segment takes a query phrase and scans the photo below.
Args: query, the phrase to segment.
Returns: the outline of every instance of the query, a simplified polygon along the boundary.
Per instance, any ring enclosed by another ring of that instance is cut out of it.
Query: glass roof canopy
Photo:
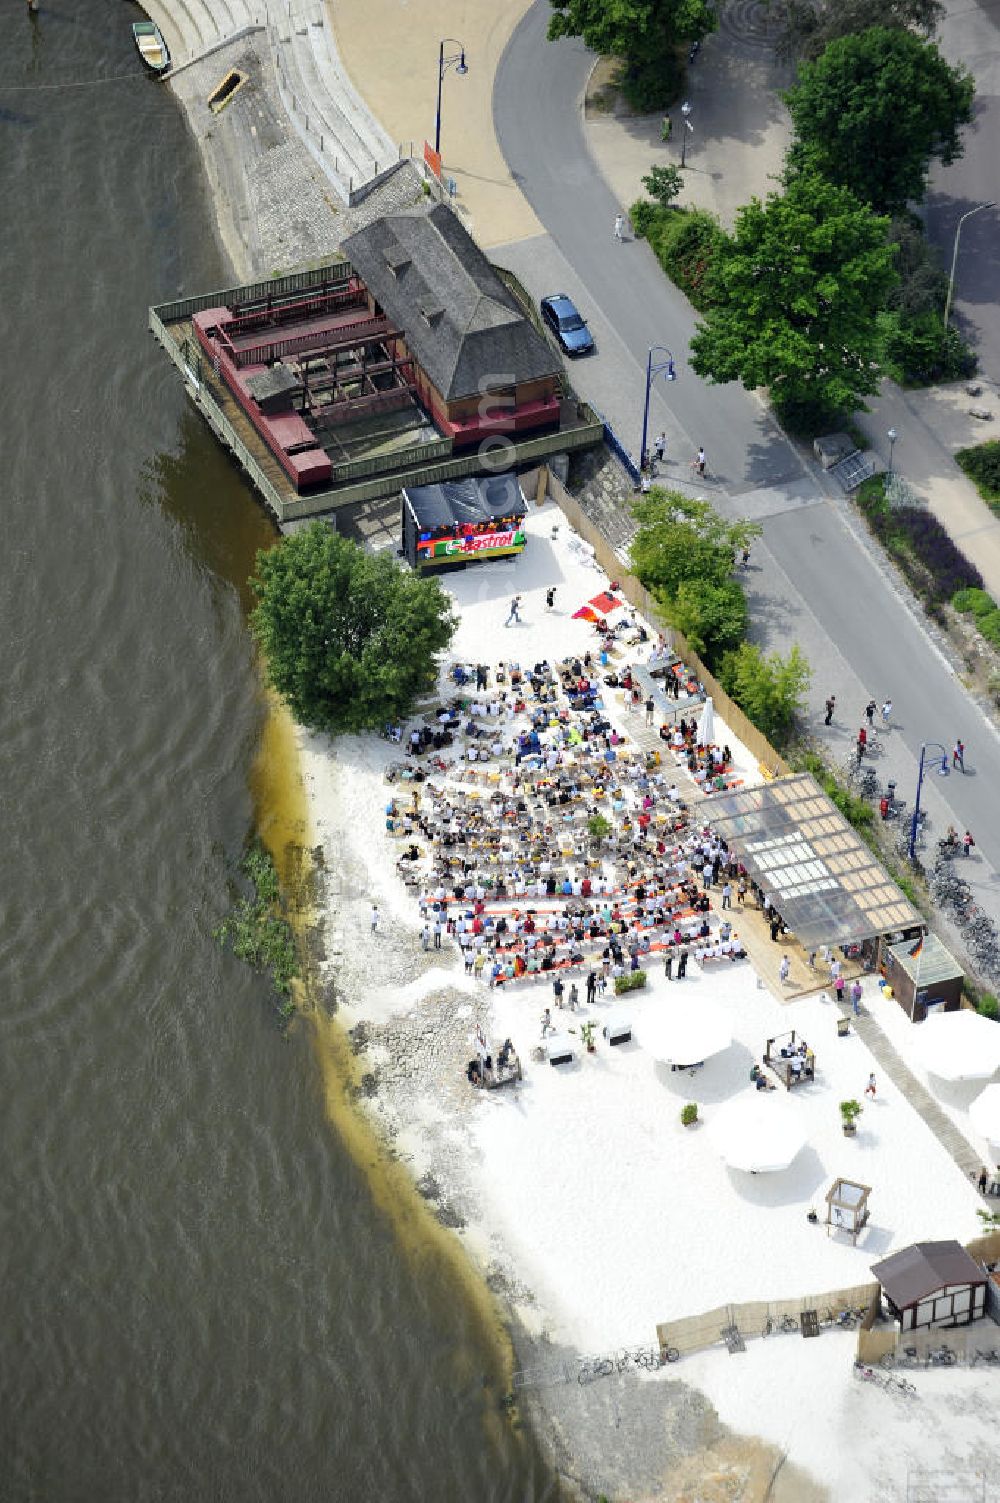
[[[796,774],[759,786],[711,798],[710,823],[741,860],[803,947],[839,946],[902,930],[923,927],[923,920],[886,873],[881,865],[810,775]]]

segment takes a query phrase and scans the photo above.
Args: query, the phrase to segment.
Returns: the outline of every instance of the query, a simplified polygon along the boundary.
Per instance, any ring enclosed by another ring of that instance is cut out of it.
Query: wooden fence
[[[732,734],[745,745],[768,777],[782,776],[790,772],[790,768],[713,676],[679,631],[664,622],[659,604],[638,578],[628,571],[596,525],[584,512],[579,503],[553,473],[548,471],[548,489],[571,525],[594,549],[596,558],[609,577],[617,581],[621,594],[646,618],[667,634],[674,648],[713,700],[713,705]]]
[[[656,1331],[661,1353],[668,1347],[677,1349],[683,1355],[738,1338],[745,1339],[764,1336],[769,1321],[775,1333],[780,1332],[782,1318],[789,1317],[798,1324],[804,1312],[815,1312],[820,1319],[830,1310],[836,1315],[843,1311],[865,1309],[867,1313],[863,1324],[870,1325],[877,1315],[878,1283],[870,1283],[791,1299],[734,1303],[675,1321],[657,1324]]]

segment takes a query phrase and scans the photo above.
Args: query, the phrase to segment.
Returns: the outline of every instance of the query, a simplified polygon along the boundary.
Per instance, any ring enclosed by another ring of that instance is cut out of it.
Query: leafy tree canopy
[[[721,242],[713,266],[713,301],[690,344],[692,368],[717,384],[738,380],[748,389],[769,387],[774,404],[784,417],[826,417],[856,407],[859,397],[876,390],[880,373],[873,357],[873,324],[897,280],[885,221],[845,189],[834,186],[813,171],[801,171],[787,180],[784,191],[751,201],[738,212],[734,235]]]
[[[655,487],[633,508],[640,527],[631,549],[632,567],[643,583],[666,603],[672,602],[684,581],[696,581],[715,586],[724,585],[730,578],[736,554],[762,533],[759,525],[743,520],[728,522],[718,515],[707,501],[696,500],[660,487]]]
[[[797,84],[784,95],[796,134],[788,157],[791,168],[807,166],[848,189],[880,211],[901,213],[909,200],[922,200],[932,157],[948,164],[961,155],[960,127],[971,120],[975,84],[967,71],[949,65],[934,45],[908,32],[878,27],[833,41],[816,61],[800,66]]]
[[[437,672],[436,656],[450,641],[456,625],[449,600],[436,581],[403,571],[388,554],[370,555],[318,522],[257,555],[257,573],[250,583],[258,602],[250,623],[264,653],[271,682],[302,725],[334,732],[357,731],[404,720],[418,697],[434,688]]]
[[[703,36],[714,28],[715,21],[705,0],[550,0],[556,13],[550,19],[548,31],[549,40],[567,36],[581,36],[588,47],[597,52],[638,62],[680,41],[690,41]]]
[[[665,609],[668,622],[682,632],[689,645],[713,670],[726,653],[737,648],[745,637],[748,623],[748,608],[743,588],[735,578],[729,578],[719,585],[700,580],[686,580],[681,583],[673,600]]]
[[[874,26],[913,30],[927,36],[934,32],[946,10],[940,0],[786,0],[786,25],[780,49],[785,56],[816,59],[833,39],[865,31]]]
[[[787,744],[811,678],[811,669],[796,644],[784,659],[778,652],[765,656],[758,646],[745,642],[724,658],[719,675],[722,686],[756,725],[778,749]]]

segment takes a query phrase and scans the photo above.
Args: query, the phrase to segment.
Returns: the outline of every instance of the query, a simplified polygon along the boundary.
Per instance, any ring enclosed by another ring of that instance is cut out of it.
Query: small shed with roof
[[[987,1272],[957,1240],[916,1243],[871,1266],[886,1303],[903,1332],[936,1327],[957,1327],[982,1318],[986,1311]]]
[[[895,999],[912,1022],[923,1022],[929,1014],[939,1011],[957,1011],[961,1008],[963,969],[935,934],[929,932],[916,940],[887,946],[884,952],[884,973]]]

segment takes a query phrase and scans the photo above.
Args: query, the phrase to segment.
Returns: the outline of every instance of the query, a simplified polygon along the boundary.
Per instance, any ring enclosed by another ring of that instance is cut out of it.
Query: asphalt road
[[[574,366],[574,382],[581,394],[599,407],[635,454],[638,450],[647,348],[654,341],[672,349],[680,376],[674,384],[659,383],[651,412],[651,433],[666,426],[678,471],[690,478],[685,458],[704,442],[712,481],[705,491],[728,514],[752,514],[765,527],[747,582],[758,641],[785,651],[798,640],[814,668],[811,722],[834,758],[849,756],[868,698],[893,698],[896,726],[884,739],[878,774],[897,778],[900,793],[912,799],[920,746],[923,740],[967,743],[966,773],[925,782],[924,804],[940,832],[949,821],[976,834],[979,857],[965,868],[982,903],[1000,920],[1000,737],[968,697],[909,601],[898,594],[857,528],[843,499],[826,493],[824,479],[779,432],[756,397],[737,386],[710,386],[689,370],[685,353],[696,321],[688,302],[665,278],[645,242],[614,243],[613,226],[619,207],[586,148],[580,105],[593,56],[576,39],[547,43],[548,0],[537,0],[511,38],[494,82],[494,123],[508,165],[546,230],[545,236],[497,251],[494,258],[512,265],[535,295],[556,290],[551,283],[563,267],[568,287],[594,315],[599,354]],[[831,733],[823,729],[819,707],[832,690],[840,708]],[[710,90],[712,77],[703,70],[697,86]]]

